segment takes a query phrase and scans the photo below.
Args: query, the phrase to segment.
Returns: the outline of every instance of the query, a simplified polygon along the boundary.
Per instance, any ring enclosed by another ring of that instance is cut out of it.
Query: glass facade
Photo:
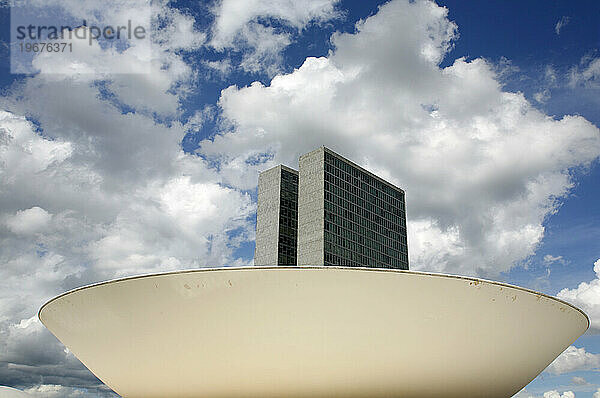
[[[325,199],[324,222],[324,265],[356,266],[365,267],[408,269],[408,257],[406,223],[405,198],[403,191],[383,182],[360,168],[326,150],[324,162],[324,193]]]
[[[257,208],[257,233],[255,259],[256,265],[323,265],[405,269],[409,268],[407,241],[405,197],[404,191],[385,181],[325,147],[321,147],[300,157],[298,171],[282,165],[274,167],[261,173],[259,180],[259,202]]]
[[[287,170],[282,167],[281,172],[280,206],[279,217],[278,257],[278,265],[297,265],[297,240],[298,218],[298,174]]]

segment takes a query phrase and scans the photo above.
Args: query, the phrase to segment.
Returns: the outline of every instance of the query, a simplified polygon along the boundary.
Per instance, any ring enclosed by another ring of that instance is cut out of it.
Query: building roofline
[[[374,178],[380,182],[392,188],[405,194],[405,191],[397,186],[389,182],[369,171],[359,165],[326,147],[322,146],[318,149],[323,149],[324,151],[353,166],[364,172],[370,176]]]
[[[280,164],[259,172],[259,174],[265,173],[275,169],[282,169],[284,170],[292,173],[298,175],[298,171],[282,164]]]
[[[292,173],[298,175],[298,171],[282,164],[280,165],[279,165],[282,169]]]
[[[401,188],[386,180],[380,177],[361,166],[339,154],[330,149],[323,145],[315,150],[308,152],[300,156],[301,158],[314,152],[322,150],[330,154],[360,170],[380,182],[386,185],[395,190],[402,192],[403,195],[406,192]],[[292,173],[298,175],[298,171],[290,167],[281,164],[260,172],[259,174],[278,168],[280,168],[284,170]]]

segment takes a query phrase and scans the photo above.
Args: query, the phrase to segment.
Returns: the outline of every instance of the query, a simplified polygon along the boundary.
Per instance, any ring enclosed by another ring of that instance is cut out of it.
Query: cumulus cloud
[[[555,31],[557,35],[560,35],[561,31],[570,21],[570,17],[566,16],[562,16],[557,22],[555,26]]]
[[[594,271],[596,274],[596,279],[589,282],[581,282],[578,287],[574,289],[565,288],[558,292],[557,297],[563,300],[567,301],[580,308],[589,316],[591,321],[590,330],[591,333],[600,333],[600,258],[594,264]]]
[[[290,44],[292,33],[301,31],[311,23],[322,23],[340,15],[335,6],[339,0],[305,0],[292,2],[284,0],[251,0],[242,2],[234,0],[219,0],[213,8],[215,19],[212,29],[210,45],[217,50],[231,49],[242,52],[242,59],[240,67],[247,72],[256,72],[263,71],[273,76],[280,68],[282,59],[281,54],[282,50]],[[269,22],[277,20],[277,29]]]
[[[138,126],[148,125],[137,146],[128,146],[129,153],[115,154],[103,141],[104,137],[118,141],[116,137],[96,136],[95,145],[87,146],[77,141],[76,135],[67,137],[40,113],[47,134],[56,134],[54,141],[36,134],[33,124],[22,117],[3,112],[5,139],[0,148],[0,176],[3,180],[1,193],[0,254],[0,310],[1,352],[0,377],[2,381],[25,385],[41,378],[48,383],[60,385],[101,385],[72,355],[66,355],[55,339],[35,320],[37,310],[45,300],[68,289],[95,281],[134,274],[194,267],[241,264],[245,261],[232,256],[238,242],[252,239],[254,227],[248,218],[254,210],[249,195],[224,186],[198,157],[183,154],[175,139],[162,140],[161,136],[178,133],[136,117]],[[90,129],[80,131],[84,140],[92,135],[91,126],[97,116],[94,111],[86,113],[82,110],[76,117]],[[119,116],[121,112],[111,112],[107,123],[126,127],[129,116]],[[32,152],[22,151],[24,135],[27,142],[38,146],[41,150]],[[107,158],[126,167],[114,169]],[[12,160],[12,153],[21,153],[19,160]],[[119,138],[125,143],[126,133]],[[73,122],[64,118],[63,123]]]
[[[7,217],[5,222],[8,228],[14,233],[22,235],[29,235],[43,230],[48,224],[52,216],[45,210],[36,206],[26,210],[19,211],[14,215]]]
[[[147,29],[144,40],[110,41],[78,40],[75,33],[60,41],[72,46],[68,53],[40,52],[33,60],[32,67],[49,81],[53,81],[57,84],[64,80],[87,83],[103,81],[102,95],[110,97],[132,110],[156,113],[162,116],[171,116],[177,113],[181,96],[189,91],[194,75],[190,66],[176,53],[180,50],[193,50],[204,44],[206,35],[194,29],[194,18],[168,6],[165,1],[149,2],[142,0],[112,0],[102,3],[92,1],[54,0],[45,1],[35,0],[27,4],[28,15],[51,13],[60,13],[78,21],[86,20],[89,26],[141,26]],[[90,28],[83,26],[74,31],[80,31],[79,36],[91,37]]]
[[[217,172],[198,156],[184,153],[180,143],[186,132],[201,123],[205,115],[201,111],[187,126],[178,121],[181,103],[193,86],[193,72],[178,50],[198,48],[204,36],[194,30],[193,18],[169,7],[167,2],[112,1],[110,5],[78,0],[71,2],[39,2],[44,6],[60,3],[71,17],[120,22],[125,15],[122,10],[166,20],[168,24],[157,26],[152,52],[142,52],[134,45],[121,49],[92,43],[70,58],[47,54],[37,56],[33,61],[39,72],[16,83],[0,101],[0,268],[0,379],[3,383],[25,389],[33,396],[110,396],[110,392],[36,320],[37,309],[48,299],[71,288],[120,276],[195,267],[248,264],[251,260],[238,257],[235,253],[240,244],[254,239],[254,227],[251,217],[255,208],[249,194],[226,185]],[[129,74],[114,73],[111,64],[122,64],[131,69]]]
[[[46,133],[56,135],[53,141],[35,133],[33,125],[22,117],[6,112],[2,114],[6,139],[0,147],[0,175],[3,180],[0,237],[2,268],[0,272],[0,328],[3,334],[1,379],[22,382],[30,372],[54,372],[62,363],[62,349],[46,330],[28,334],[29,327],[17,327],[26,319],[30,319],[45,300],[65,290],[94,281],[133,274],[193,267],[240,264],[243,260],[232,257],[236,242],[252,239],[254,227],[248,219],[254,208],[249,195],[223,185],[198,157],[184,154],[178,144],[184,132],[177,127],[160,126],[140,115],[123,115],[97,98],[84,96],[95,105],[58,120],[30,101],[32,111],[38,112]],[[56,384],[94,381],[76,360],[76,365],[61,368],[68,375],[57,375]],[[21,134],[46,150],[28,153],[22,151]],[[23,155],[13,168],[6,168],[12,161],[9,155],[20,151]],[[28,351],[49,357],[26,357]],[[95,109],[104,109],[109,114],[99,115]],[[132,132],[138,137],[127,137]]]
[[[222,114],[221,134],[201,143],[200,154],[219,164],[221,174],[232,185],[245,189],[254,188],[256,171],[281,163],[294,166],[299,155],[322,145],[326,145],[405,189],[407,193],[409,252],[412,269],[492,276],[507,270],[534,253],[544,234],[544,220],[556,211],[572,186],[570,169],[588,165],[600,155],[600,130],[579,115],[555,119],[540,112],[519,93],[503,91],[494,67],[482,59],[458,59],[445,69],[438,66],[457,38],[457,26],[447,18],[447,10],[431,2],[398,0],[383,5],[377,14],[357,24],[355,33],[335,34],[331,40],[336,49],[327,57],[306,59],[302,66],[291,73],[274,77],[268,86],[256,82],[247,87],[230,87],[223,91],[219,103]]]
[[[146,22],[152,20],[152,37],[158,46],[158,50],[164,49],[175,50],[183,49],[190,50],[200,47],[206,41],[206,33],[197,30],[194,25],[194,17],[168,5],[168,0],[158,0],[151,3],[144,0],[108,0],[102,3],[92,0],[28,0],[28,7],[34,7],[46,10],[57,8],[61,10],[60,14],[69,16],[81,21],[86,20],[89,26],[103,23],[113,26],[126,25],[129,19],[135,27],[139,22],[143,26],[147,26]],[[128,44],[135,46],[136,42],[132,41]]]
[[[598,370],[600,367],[600,354],[593,354],[586,351],[585,348],[578,348],[574,346],[569,346],[566,350],[551,363],[546,369],[547,372],[557,375],[576,371],[591,370]]]

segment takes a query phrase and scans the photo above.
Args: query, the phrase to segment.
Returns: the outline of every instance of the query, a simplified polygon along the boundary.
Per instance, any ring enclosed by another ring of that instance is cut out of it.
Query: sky
[[[40,324],[36,312],[45,301],[67,290],[95,282],[132,275],[203,267],[252,265],[256,216],[257,173],[281,163],[296,168],[298,156],[323,144],[406,190],[410,266],[413,270],[467,275],[515,284],[561,298],[582,308],[591,318],[591,328],[517,396],[541,398],[600,397],[600,3],[593,1],[450,1],[248,0],[244,1],[30,0],[25,11],[7,0],[0,0],[0,386],[17,388],[39,397],[115,396]],[[19,10],[22,20],[61,19],[90,30],[93,24],[117,24],[128,18],[149,24],[148,39],[116,42],[101,38],[88,43],[68,40],[77,50],[72,53],[42,53],[23,56],[10,32]]]

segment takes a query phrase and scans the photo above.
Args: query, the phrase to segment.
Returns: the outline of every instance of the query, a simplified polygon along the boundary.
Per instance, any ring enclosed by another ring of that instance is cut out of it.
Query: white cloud
[[[159,0],[152,2],[144,0],[107,0],[100,3],[94,0],[32,0],[28,2],[28,7],[36,7],[45,10],[58,8],[62,10],[61,14],[65,14],[71,16],[77,20],[86,20],[89,26],[96,24],[101,24],[113,26],[126,25],[130,20],[133,26],[141,25],[145,27],[153,18],[152,35],[160,49],[184,49],[189,50],[197,48],[205,42],[206,34],[195,29],[194,24],[195,20],[193,16],[186,14],[175,8],[168,6],[168,0]]]
[[[196,110],[194,114],[190,117],[184,126],[185,131],[194,132],[194,133],[198,132],[207,121],[214,119],[215,115],[215,107],[208,105],[201,108],[203,109]]]
[[[550,265],[557,262],[563,264],[565,263],[565,261],[562,256],[555,256],[548,254],[543,257],[543,260],[546,265]]]
[[[557,73],[555,69],[552,65],[548,65],[545,67],[544,78],[544,79],[547,85],[552,86],[556,85],[558,78]]]
[[[600,398],[600,388],[595,392],[594,393],[592,398]]]
[[[520,93],[504,92],[493,67],[483,59],[458,59],[447,68],[440,68],[439,63],[452,46],[458,27],[447,18],[447,10],[430,1],[399,1],[388,2],[373,16],[359,23],[355,34],[335,34],[332,39],[335,49],[327,58],[307,58],[302,66],[291,74],[275,76],[268,87],[256,82],[247,87],[230,87],[222,92],[219,102],[223,117],[222,134],[201,143],[200,153],[219,164],[220,173],[231,185],[246,189],[254,187],[256,172],[279,163],[295,165],[299,155],[323,144],[406,189],[407,197],[410,263],[412,269],[437,271],[486,276],[505,271],[535,252],[544,234],[544,219],[555,212],[572,186],[569,168],[588,165],[600,155],[600,130],[580,116],[566,116],[557,121],[535,109]]]
[[[600,367],[600,354],[593,354],[586,351],[585,348],[578,348],[574,346],[570,346],[547,367],[545,371],[557,375],[571,372],[589,370],[598,370]]]
[[[29,235],[38,232],[43,231],[51,220],[52,215],[42,208],[36,206],[29,209],[19,211],[14,215],[7,217],[5,223],[10,230],[16,234],[23,235]]]
[[[107,89],[117,100],[138,111],[156,112],[161,115],[176,114],[179,104],[179,98],[171,89],[178,83],[185,83],[192,77],[191,69],[179,57],[168,52],[135,46],[119,51],[113,47],[103,48],[95,41],[90,45],[84,41],[73,38],[64,42],[73,44],[73,52],[67,56],[53,52],[42,53],[34,59],[33,65],[41,74],[37,79],[45,79],[54,84],[77,82],[90,83],[99,80],[105,80]]]
[[[244,26],[260,17],[277,19],[299,30],[312,22],[322,22],[337,16],[335,5],[339,0],[306,0],[293,2],[284,0],[250,0],[242,2],[234,0],[220,0],[214,10],[216,19],[213,29],[213,36],[211,42],[215,47],[224,47],[232,44],[235,37]]]
[[[543,398],[575,398],[575,394],[571,391],[567,391],[562,394],[555,390],[551,390],[551,391],[546,392],[543,394]]]
[[[5,384],[32,387],[27,391],[36,396],[110,395],[98,381],[36,320],[37,311],[46,300],[71,288],[119,276],[194,267],[247,264],[251,261],[234,254],[241,243],[253,240],[254,226],[250,218],[255,208],[248,194],[226,186],[219,174],[200,157],[184,153],[180,144],[188,129],[197,128],[209,115],[210,109],[193,116],[187,126],[177,121],[182,101],[192,87],[193,71],[177,50],[197,47],[203,36],[193,30],[193,18],[168,7],[167,2],[130,2],[120,2],[124,9],[130,3],[136,13],[168,16],[168,31],[160,31],[152,53],[137,52],[136,45],[120,51],[94,43],[72,58],[38,56],[34,61],[41,73],[23,78],[0,102],[0,312],[0,378]],[[66,11],[79,19],[88,12],[103,20],[121,20],[117,6],[77,0],[64,2]],[[121,63],[140,74],[114,74],[110,63]],[[69,73],[78,68],[86,73]]]
[[[203,64],[212,71],[216,72],[219,78],[223,78],[231,72],[232,68],[231,60],[227,59],[216,61],[203,61]]]
[[[254,209],[248,196],[211,182],[195,182],[189,177],[183,176],[170,179],[162,186],[141,190],[136,197],[140,200],[155,203],[137,204],[128,209],[123,209],[102,237],[89,245],[89,254],[99,268],[111,271],[112,276],[119,276],[142,272],[154,272],[206,266],[232,265],[237,261],[230,257],[231,252],[229,234],[239,228],[243,229],[247,239],[253,237],[253,228],[246,219]]]
[[[556,390],[551,390],[543,393],[542,397],[535,395],[530,394],[527,390],[523,389],[513,396],[512,398],[575,398],[574,392],[570,391],[566,391],[562,394]]]
[[[57,140],[53,141],[42,139],[30,126],[23,117],[17,116],[5,111],[0,110],[0,163],[2,170],[0,181],[3,186],[15,184],[16,180],[32,177],[36,174],[46,172],[72,155],[72,147],[70,143]]]
[[[571,69],[569,75],[569,86],[573,88],[580,86],[588,88],[600,88],[600,57],[595,57],[586,56],[582,58],[579,66],[576,66]]]
[[[559,86],[559,80],[557,72],[553,65],[547,65],[545,68],[544,76],[540,83],[539,91],[534,94],[534,98],[538,103],[543,104],[550,100],[552,94],[551,90]]]
[[[275,29],[271,27],[266,27],[257,23],[253,23],[244,26],[240,32],[244,42],[243,46],[250,49],[243,52],[242,60],[239,67],[248,72],[256,73],[261,71],[273,75],[277,72],[282,62],[282,52],[284,48],[291,44],[291,38],[289,34],[281,33],[276,33]]]
[[[564,28],[570,21],[570,17],[566,16],[562,16],[557,22],[555,26],[555,31],[557,35],[560,35],[562,28]]]
[[[583,377],[579,377],[575,376],[571,379],[571,383],[577,385],[587,385],[588,383]]]
[[[534,94],[534,98],[537,102],[541,103],[545,103],[551,98],[551,94],[550,90],[546,89],[543,90],[538,92]]]
[[[304,0],[298,1],[276,0],[249,0],[245,1],[227,0],[219,0],[213,8],[215,18],[210,45],[217,50],[232,49],[242,52],[243,56],[240,67],[247,72],[255,72],[262,71],[272,75],[281,67],[281,51],[291,43],[291,33],[299,32],[312,23],[320,23],[338,17],[339,13],[335,7],[339,0]],[[273,19],[284,26],[286,30],[269,26],[268,19]]]
[[[196,30],[194,26],[195,20],[193,16],[185,14],[174,8],[165,6],[166,0],[156,2],[157,6],[154,10],[158,19],[161,23],[162,28],[155,32],[154,38],[161,47],[176,50],[186,50],[188,51],[196,49],[205,44],[206,40],[206,33]]]
[[[558,292],[557,297],[563,300],[567,301],[580,308],[589,316],[591,321],[590,332],[595,333],[600,333],[600,258],[594,264],[594,271],[596,274],[596,279],[589,282],[581,282],[578,287],[574,289],[565,288]]]
[[[204,44],[206,35],[194,29],[194,18],[166,5],[165,1],[149,2],[142,0],[111,0],[102,4],[94,1],[54,0],[44,1],[36,0],[28,5],[31,14],[60,10],[78,20],[87,20],[88,27],[97,24],[101,26],[139,25],[148,29],[144,40],[129,40],[123,49],[115,45],[101,46],[98,42],[66,37],[61,41],[72,45],[72,50],[65,53],[41,52],[33,59],[33,67],[43,75],[37,77],[58,83],[63,81],[88,83],[103,80],[105,91],[116,100],[136,111],[153,112],[161,116],[172,116],[177,114],[181,97],[189,91],[194,77],[192,69],[176,51],[183,49],[192,50]],[[89,28],[82,27],[77,30],[89,36]]]
[[[46,384],[43,384],[30,388],[24,391],[33,397],[48,398],[69,398],[82,397],[86,395],[82,390],[64,386],[58,385]]]

